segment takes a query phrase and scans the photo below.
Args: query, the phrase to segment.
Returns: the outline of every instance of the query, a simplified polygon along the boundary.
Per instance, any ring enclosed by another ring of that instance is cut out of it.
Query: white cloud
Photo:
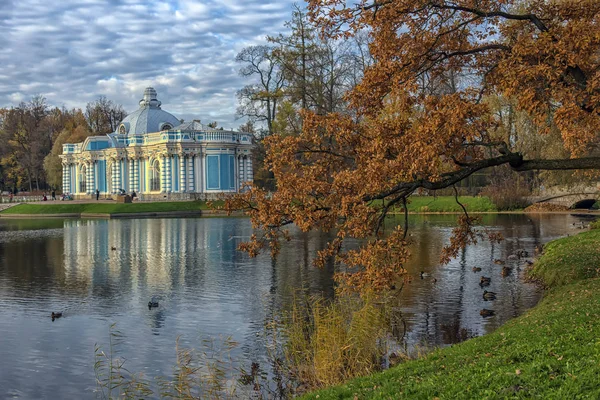
[[[44,0],[0,0],[0,42],[3,50],[0,54],[0,106],[16,105],[39,93],[46,96],[50,104],[81,108],[101,94],[122,105],[130,112],[135,110],[145,86],[155,86],[164,108],[181,117],[215,120],[228,127],[238,126],[242,121],[235,121],[236,91],[247,83],[236,73],[240,66],[235,63],[235,55],[243,47],[264,42],[264,37],[285,30],[283,23],[291,18],[292,0],[62,0],[57,2]]]

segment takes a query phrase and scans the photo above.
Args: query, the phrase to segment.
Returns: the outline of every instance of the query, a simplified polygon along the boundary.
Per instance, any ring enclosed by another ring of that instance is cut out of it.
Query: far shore
[[[0,218],[24,219],[39,218],[96,218],[107,219],[130,218],[166,218],[181,217],[244,216],[243,212],[228,213],[218,208],[223,205],[222,201],[209,202],[201,201],[137,202],[128,204],[118,203],[111,200],[78,200],[74,201],[54,201],[14,204],[0,204],[6,208],[0,212]],[[411,198],[408,213],[412,215],[458,215],[463,213],[461,206],[457,204],[453,196],[419,197]],[[525,210],[498,211],[493,203],[486,197],[463,196],[459,197],[459,201],[466,206],[469,214],[524,214]],[[541,211],[527,212],[527,214],[581,214],[600,215],[600,210],[573,209],[561,211]],[[390,215],[399,216],[404,214],[403,210],[391,210]]]

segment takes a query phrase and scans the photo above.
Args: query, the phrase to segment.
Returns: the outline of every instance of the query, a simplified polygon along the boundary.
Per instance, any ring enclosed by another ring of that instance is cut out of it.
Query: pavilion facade
[[[243,190],[245,184],[253,181],[252,148],[252,134],[221,130],[205,126],[198,121],[183,122],[162,109],[155,90],[151,88],[146,88],[138,110],[127,116],[118,126],[116,131],[106,135],[89,137],[82,143],[63,145],[62,163],[63,171],[63,193],[70,193],[76,198],[91,198],[98,190],[103,197],[112,197],[122,191],[130,193],[135,192],[138,198],[145,200],[160,199],[186,199],[209,198],[224,193],[234,193]]]

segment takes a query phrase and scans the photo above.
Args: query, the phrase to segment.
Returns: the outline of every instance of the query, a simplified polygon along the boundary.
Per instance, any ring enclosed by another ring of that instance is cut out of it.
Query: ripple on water
[[[13,360],[11,368],[0,368],[1,391],[24,399],[93,397],[95,343],[107,350],[109,339],[109,326],[114,323],[125,337],[118,353],[127,359],[127,367],[132,371],[145,371],[151,377],[170,374],[175,363],[175,343],[179,335],[184,346],[201,348],[203,339],[230,336],[240,344],[232,355],[247,362],[257,360],[264,364],[266,356],[263,334],[265,322],[290,302],[290,289],[303,286],[313,293],[332,295],[332,268],[316,270],[310,265],[315,252],[332,239],[326,234],[292,232],[293,239],[274,262],[267,255],[252,259],[236,251],[236,245],[252,233],[248,219],[181,219],[64,221],[64,229],[18,230],[4,231],[0,222],[0,359]],[[485,242],[469,248],[446,266],[438,265],[439,252],[448,241],[455,216],[411,216],[412,251],[415,256],[406,266],[413,279],[400,293],[398,301],[408,327],[407,344],[445,345],[472,334],[483,334],[535,304],[540,295],[521,280],[516,264],[511,275],[503,278],[493,259],[505,259],[519,247],[532,252],[535,246],[568,232],[574,219],[566,215],[547,217],[530,216],[484,216],[484,225],[502,232],[507,240],[495,246]],[[488,290],[498,292],[498,300],[491,302],[484,301],[479,281],[481,275],[492,277]],[[478,313],[483,308],[497,310],[495,317],[484,319]],[[159,296],[159,307],[148,310],[147,303],[152,296]],[[53,311],[64,311],[64,317],[52,322],[49,315]],[[471,272],[474,265],[483,269],[478,273]],[[426,279],[420,279],[421,270],[428,274]]]

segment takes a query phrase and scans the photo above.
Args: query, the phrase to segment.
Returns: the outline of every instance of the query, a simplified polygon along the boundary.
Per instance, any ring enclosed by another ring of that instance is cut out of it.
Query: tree
[[[273,133],[273,122],[275,119],[278,102],[282,95],[282,91],[284,84],[284,80],[283,75],[276,62],[273,52],[273,48],[268,46],[250,46],[243,49],[236,57],[236,61],[244,64],[239,72],[242,77],[256,77],[258,82],[253,84],[247,85],[237,93],[240,104],[237,111],[238,116],[249,117],[252,122],[266,122],[267,127],[267,131],[269,135]]]
[[[544,170],[600,169],[600,158],[596,155],[600,122],[600,2],[594,0],[564,1],[528,0],[363,0],[355,7],[342,0],[309,0],[309,14],[328,38],[349,38],[366,30],[372,37],[370,48],[374,61],[359,84],[348,95],[350,113],[331,113],[326,115],[304,112],[302,133],[297,136],[274,135],[266,139],[267,155],[266,162],[275,175],[279,189],[271,196],[256,188],[229,202],[227,208],[246,209],[262,233],[240,247],[253,255],[266,247],[276,254],[282,238],[288,237],[284,227],[293,223],[304,231],[314,229],[335,230],[336,237],[317,259],[317,266],[332,257],[357,272],[337,275],[347,287],[379,289],[389,286],[404,273],[403,264],[407,257],[406,228],[398,227],[382,236],[383,219],[394,206],[402,206],[416,190],[449,188],[481,169],[508,165],[515,171]],[[493,96],[504,96],[514,100],[516,111],[527,113],[538,135],[549,135],[556,129],[560,134],[567,157],[549,158],[534,154],[530,158],[497,134],[507,127],[506,119],[498,116],[485,100]],[[474,218],[463,215],[443,256],[445,262],[461,248],[475,241]],[[366,239],[367,243],[358,250],[342,250],[346,238]],[[426,90],[422,88],[445,82],[452,76],[459,78],[449,86],[453,90]]]
[[[68,143],[79,143],[84,141],[91,133],[87,124],[85,117],[80,109],[74,109],[70,111],[64,110],[60,113],[60,117],[63,129],[54,141],[51,151],[44,159],[44,170],[46,173],[48,184],[54,188],[62,188],[62,163],[59,155],[62,155],[63,144]]]
[[[93,134],[106,134],[115,132],[119,124],[127,115],[120,104],[115,104],[104,96],[100,96],[97,100],[87,103],[85,113],[85,117]]]
[[[45,123],[48,110],[44,97],[35,95],[29,103],[22,103],[16,108],[12,108],[5,113],[0,136],[5,145],[2,151],[2,163],[13,184],[17,185],[26,180],[31,191],[34,185],[38,191],[44,182],[43,169],[43,159],[51,147],[53,133],[51,127]]]

